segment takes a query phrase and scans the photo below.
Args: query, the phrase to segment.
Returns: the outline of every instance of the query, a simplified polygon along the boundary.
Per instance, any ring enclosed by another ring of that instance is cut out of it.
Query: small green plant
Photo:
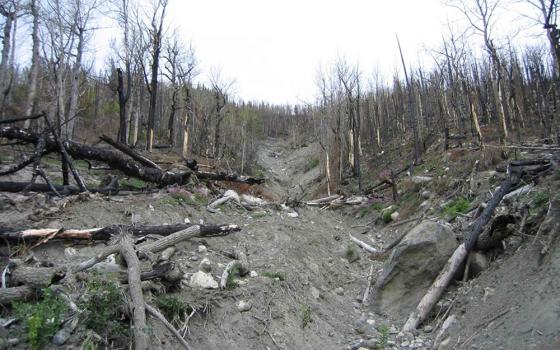
[[[350,262],[351,262],[355,261],[358,256],[358,252],[356,247],[355,244],[351,243],[349,243],[346,247],[344,254],[345,258]]]
[[[13,304],[14,312],[17,317],[21,319],[27,332],[27,338],[32,349],[40,349],[50,342],[51,339],[59,329],[62,323],[64,314],[67,312],[68,307],[65,301],[54,293],[51,289],[46,289],[44,292],[43,300],[36,304],[17,302]]]
[[[544,206],[549,203],[550,197],[550,193],[548,192],[542,191],[538,191],[533,194],[533,202],[535,207],[539,208]]]
[[[319,166],[320,162],[320,158],[317,156],[312,156],[307,159],[307,163],[305,168],[305,172],[309,171]]]
[[[116,335],[125,333],[125,327],[118,321],[119,317],[119,308],[124,305],[124,299],[118,283],[110,279],[101,278],[100,276],[95,276],[88,282],[87,289],[87,299],[82,306],[87,311],[87,315],[85,323],[86,327],[103,336]]]
[[[392,216],[391,218],[392,212],[388,211],[387,211],[382,214],[382,221],[386,224],[390,223],[392,220]]]
[[[263,276],[273,279],[277,279],[281,281],[283,281],[287,278],[286,277],[285,273],[281,272],[277,272],[267,271],[263,273]]]
[[[374,211],[375,210],[379,211],[383,209],[383,204],[378,202],[376,202],[371,205],[371,207]]]
[[[136,190],[141,190],[146,188],[147,186],[146,182],[142,180],[134,178],[130,178],[121,181],[121,185],[126,188],[132,188]]]
[[[389,336],[389,327],[384,324],[380,324],[377,329],[380,334],[379,342],[376,347],[376,350],[385,350],[388,344]]]
[[[471,202],[467,198],[463,197],[458,197],[453,200],[444,207],[441,212],[443,215],[451,220],[455,219],[459,214],[463,214],[469,211],[471,206]]]
[[[240,270],[238,266],[234,266],[230,271],[227,277],[226,282],[226,289],[230,290],[234,289],[239,285],[237,281],[236,280],[236,276],[239,276],[240,272]]]
[[[309,305],[305,304],[302,304],[301,307],[301,318],[302,324],[301,322],[302,329],[306,328],[312,321],[311,313],[311,309]]]
[[[161,295],[156,298],[156,303],[158,307],[163,313],[170,322],[176,324],[180,321],[185,319],[187,314],[193,310],[190,307],[174,296],[168,295]]]

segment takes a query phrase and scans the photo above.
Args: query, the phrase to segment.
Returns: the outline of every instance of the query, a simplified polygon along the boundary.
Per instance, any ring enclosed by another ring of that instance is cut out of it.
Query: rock
[[[258,277],[258,273],[255,271],[250,271],[250,277],[254,278],[257,277]]]
[[[415,308],[445,264],[457,246],[455,235],[449,227],[433,221],[424,221],[412,229],[405,237],[393,250],[386,262],[376,285],[376,297],[373,303],[374,308],[380,313],[394,315],[395,317],[406,318],[411,310]]]
[[[316,288],[312,286],[310,288],[311,295],[316,299],[319,299],[321,296],[320,291]]]
[[[431,333],[433,330],[433,326],[429,325],[428,325],[424,327],[423,330],[426,333]]]
[[[432,196],[431,192],[427,191],[422,191],[421,193],[421,197],[427,200],[428,198],[429,200]]]
[[[204,272],[209,273],[212,271],[212,266],[211,262],[208,258],[204,258],[200,263],[199,266],[199,270]]]
[[[351,341],[348,347],[349,350],[357,350],[362,347],[363,340],[362,339],[359,339]]]
[[[393,212],[390,216],[392,221],[397,221],[400,215],[398,211]]]
[[[203,254],[207,253],[207,247],[204,245],[199,245],[197,250],[199,254]]]
[[[300,216],[299,215],[298,213],[294,211],[295,212],[289,212],[287,215],[292,218],[296,218]]]
[[[246,301],[240,300],[237,306],[238,311],[242,312],[246,312],[250,310],[252,308],[252,304],[248,301]]]
[[[190,286],[193,287],[205,289],[217,289],[218,287],[218,282],[214,280],[213,276],[210,274],[206,273],[202,271],[198,271],[191,276],[189,283]]]
[[[432,181],[433,179],[432,177],[422,176],[413,176],[412,175],[411,180],[414,184],[419,184],[428,183]]]
[[[344,294],[344,289],[341,287],[339,287],[335,289],[334,292],[336,294],[340,296],[343,296]]]
[[[400,346],[403,347],[409,347],[410,343],[409,341],[405,341],[401,343]]]
[[[365,334],[368,328],[367,320],[365,317],[361,317],[355,321],[354,324],[354,330],[359,334]]]
[[[379,347],[379,343],[378,339],[374,338],[370,338],[366,340],[362,343],[362,346],[366,348],[367,349],[378,349]]]
[[[433,348],[438,348],[438,350],[440,345],[442,345],[445,349],[447,344],[444,344],[446,339],[445,339],[449,334],[449,329],[454,326],[457,322],[457,318],[455,315],[451,315],[443,322],[442,326],[435,339]]]
[[[193,261],[198,261],[199,259],[200,258],[196,255],[194,255],[190,257],[190,260]]]
[[[483,253],[479,252],[471,252],[471,258],[469,271],[469,275],[471,276],[475,276],[479,274],[483,271],[487,269],[488,269],[489,265],[488,259],[486,257]]]
[[[64,255],[67,257],[71,257],[76,255],[77,254],[77,250],[75,248],[71,247],[66,247],[64,251]]]

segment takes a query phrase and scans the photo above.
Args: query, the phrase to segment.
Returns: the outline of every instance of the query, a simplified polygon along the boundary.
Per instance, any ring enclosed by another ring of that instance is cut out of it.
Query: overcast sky
[[[317,94],[315,83],[316,71],[320,64],[326,65],[332,63],[337,56],[345,57],[350,63],[358,63],[367,75],[376,67],[387,76],[391,75],[400,65],[395,36],[398,32],[407,62],[416,66],[418,62],[428,67],[431,63],[427,50],[441,45],[442,38],[448,31],[448,22],[458,27],[464,25],[457,20],[458,14],[452,11],[440,0],[286,0],[279,1],[264,0],[170,0],[168,23],[170,28],[178,28],[184,41],[193,45],[200,63],[200,80],[204,81],[211,69],[219,69],[226,78],[235,80],[235,96],[245,100],[263,100],[275,103],[297,103],[312,102]],[[509,25],[503,21],[500,25],[501,30]]]

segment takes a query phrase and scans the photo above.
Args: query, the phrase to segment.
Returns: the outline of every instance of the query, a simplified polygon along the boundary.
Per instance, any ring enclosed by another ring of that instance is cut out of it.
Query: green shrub
[[[277,279],[281,281],[283,281],[287,278],[286,277],[285,273],[281,272],[277,272],[267,271],[263,273],[263,276],[273,279]]]
[[[226,289],[230,290],[234,289],[238,286],[238,282],[236,280],[236,276],[239,276],[240,272],[239,266],[234,266],[230,271],[226,280]]]
[[[382,214],[382,221],[386,224],[390,223],[392,221],[392,217],[391,216],[393,212],[389,211],[387,211]]]
[[[379,342],[376,347],[377,350],[384,350],[387,348],[389,337],[389,328],[386,324],[381,324],[377,329],[380,334]]]
[[[459,214],[463,214],[469,211],[471,206],[471,202],[467,198],[463,197],[458,197],[453,200],[445,206],[442,210],[443,215],[451,220],[456,218]]]
[[[306,328],[312,321],[311,313],[311,309],[309,305],[305,304],[301,305],[301,319],[302,323],[301,324],[302,328]]]
[[[46,289],[44,292],[43,300],[35,304],[19,302],[15,302],[13,306],[14,312],[18,318],[22,319],[23,325],[27,332],[27,339],[32,349],[41,349],[49,343],[52,338],[62,325],[63,318],[68,308],[67,303],[50,289]]]
[[[125,326],[118,321],[119,317],[119,309],[125,305],[123,296],[118,283],[112,280],[104,278],[100,276],[94,276],[94,278],[88,282],[86,295],[87,299],[82,306],[87,312],[85,323],[86,327],[92,330],[102,336],[125,334]]]
[[[550,199],[550,193],[548,192],[542,191],[538,191],[533,194],[533,202],[535,207],[539,208],[544,206],[547,205]]]
[[[346,247],[344,254],[345,258],[350,262],[356,261],[358,257],[358,253],[356,245],[352,243],[349,243]]]
[[[188,313],[192,312],[192,308],[191,308],[176,297],[168,295],[161,295],[156,298],[156,303],[158,307],[163,313],[166,317],[169,322],[176,324],[180,321],[185,319]]]

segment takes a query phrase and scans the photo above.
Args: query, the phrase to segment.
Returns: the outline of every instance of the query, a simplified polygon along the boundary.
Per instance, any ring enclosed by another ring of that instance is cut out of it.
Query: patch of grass
[[[159,201],[160,204],[164,205],[168,204],[169,205],[176,206],[180,205],[186,201],[182,198],[168,197],[166,198],[164,198]]]
[[[383,204],[381,203],[375,202],[377,203],[373,203],[371,206],[372,209],[375,210],[379,211],[383,209]]]
[[[538,191],[533,194],[533,203],[535,207],[540,208],[548,204],[548,203],[550,199],[550,193],[546,191]]]
[[[320,162],[320,158],[317,156],[310,156],[309,158],[308,156],[307,162],[305,168],[305,172],[307,172],[319,166]]]
[[[262,218],[267,216],[267,212],[265,211],[259,211],[255,212],[250,216],[254,219]]]
[[[265,271],[263,274],[263,276],[273,279],[277,279],[281,281],[283,281],[287,278],[286,277],[285,273],[276,271]]]
[[[32,349],[40,349],[49,344],[52,338],[62,325],[63,318],[68,308],[67,303],[50,289],[46,289],[44,292],[43,300],[36,304],[17,302],[13,305],[14,312],[22,321],[27,333],[27,339]]]
[[[141,190],[147,188],[147,183],[142,180],[135,178],[128,178],[130,179],[125,179],[120,181],[121,186],[126,187],[132,188],[136,190]]]
[[[191,308],[176,297],[169,295],[161,295],[156,298],[156,303],[158,307],[163,313],[170,322],[177,325],[178,322],[184,320],[189,313],[192,312],[192,308]]]
[[[382,214],[382,221],[386,224],[390,223],[392,220],[392,216],[391,218],[392,213],[391,211],[387,211]]]
[[[311,313],[311,309],[309,305],[305,304],[302,304],[300,309],[301,315],[301,323],[302,329],[306,328],[312,321]]]
[[[376,350],[384,350],[386,349],[388,345],[389,335],[389,327],[384,324],[380,324],[377,329],[380,334],[379,342],[376,347]]]
[[[555,174],[555,178],[558,180],[560,180],[560,168],[558,168],[557,170],[556,168]]]
[[[349,243],[346,247],[344,254],[345,258],[350,262],[355,261],[357,256],[358,256],[358,253],[356,245],[352,243]]]
[[[81,307],[88,311],[85,322],[87,328],[92,330],[103,337],[126,334],[126,327],[118,321],[119,317],[119,308],[124,305],[124,298],[117,282],[107,278],[95,275],[87,284],[86,300]]]
[[[226,280],[226,289],[231,290],[237,288],[239,284],[236,280],[236,276],[239,276],[240,271],[238,266],[234,266],[230,271]]]
[[[454,199],[443,208],[441,212],[443,216],[451,220],[456,218],[460,214],[467,213],[471,206],[471,202],[468,198],[464,197],[458,197]]]

